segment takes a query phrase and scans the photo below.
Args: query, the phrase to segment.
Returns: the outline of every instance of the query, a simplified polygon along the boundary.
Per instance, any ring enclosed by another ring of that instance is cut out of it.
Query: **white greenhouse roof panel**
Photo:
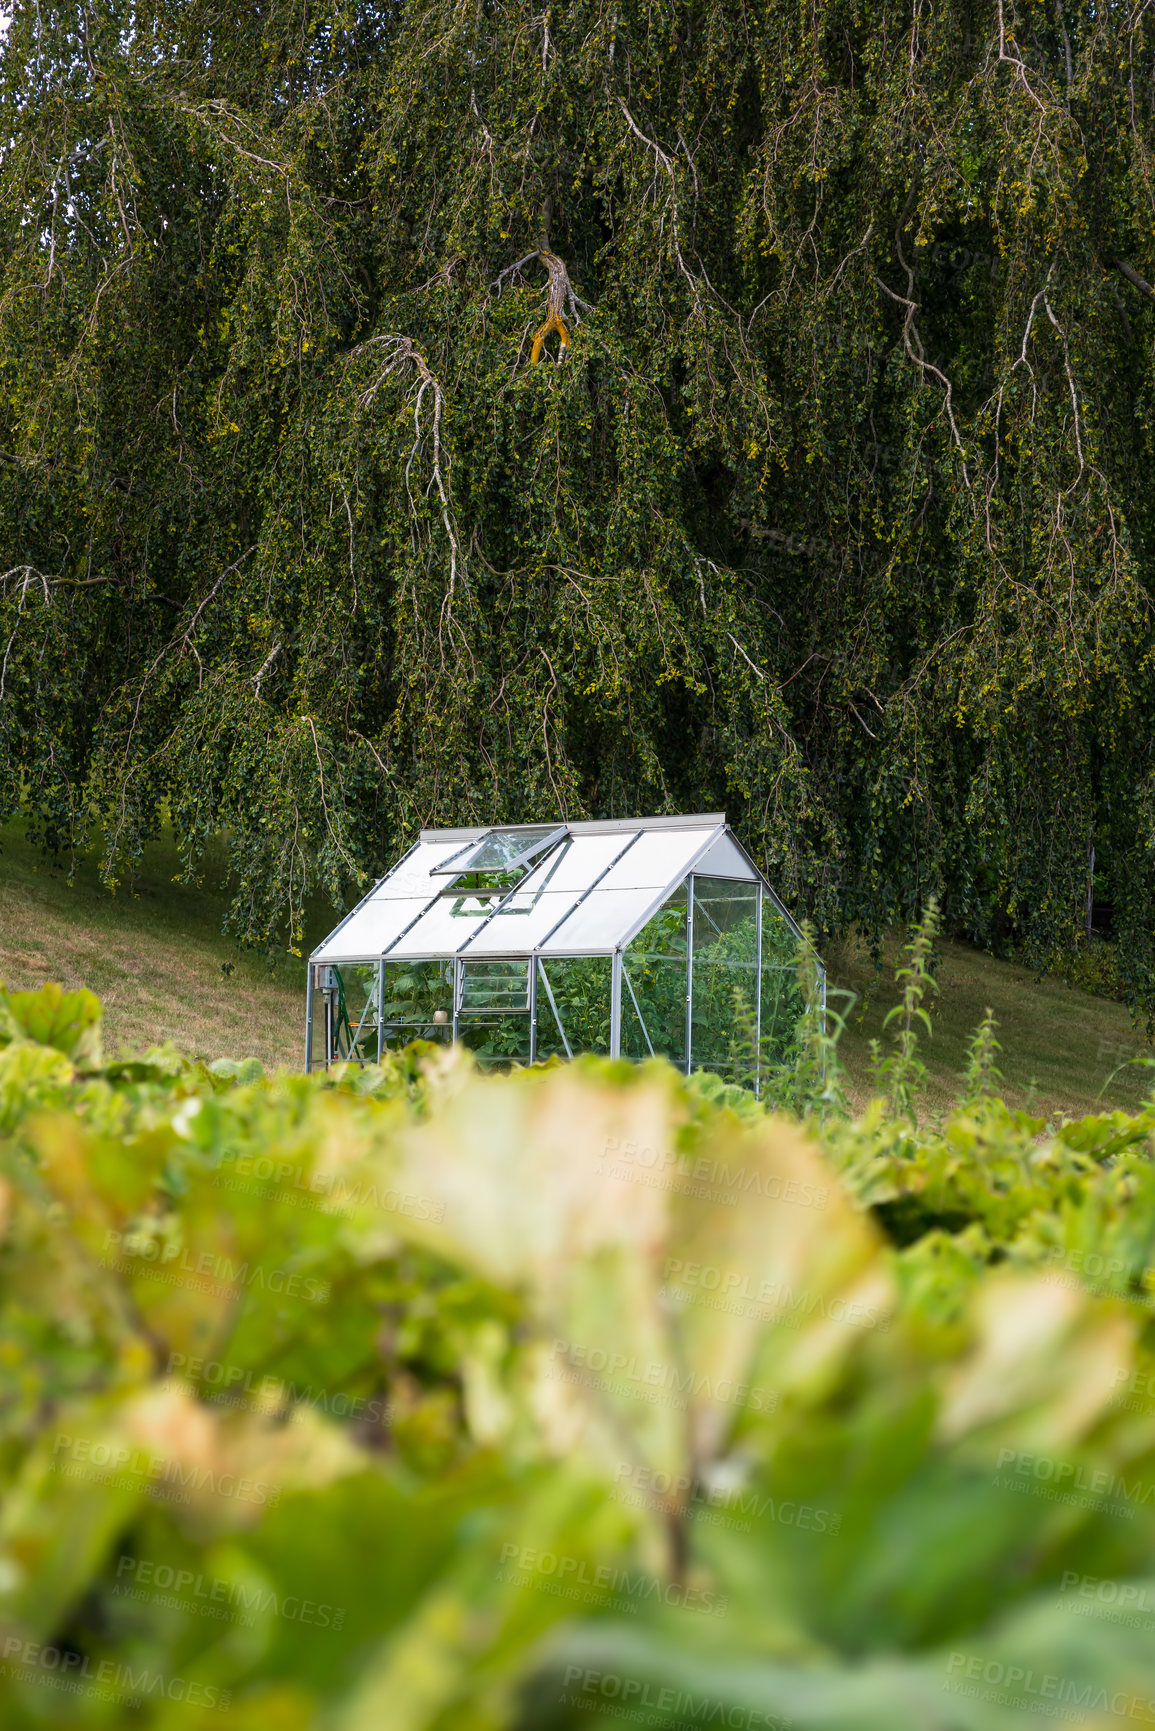
[[[648,889],[657,891],[666,886],[672,890],[681,881],[699,853],[709,842],[716,827],[698,829],[680,828],[676,830],[644,831],[608,873],[600,885],[600,889]]]
[[[348,919],[331,934],[314,954],[314,960],[327,963],[335,962],[375,960],[395,942],[410,922],[419,917],[430,899],[429,894],[405,899],[372,897],[361,903]]]
[[[461,841],[422,840],[376,885],[368,899],[411,897],[422,894],[427,902],[445,886],[445,876],[435,877],[430,874],[438,868],[443,868],[458,854],[463,853],[466,844]]]
[[[604,834],[569,836],[561,845],[537,863],[518,891],[519,896],[539,889],[550,893],[563,892],[576,896],[591,888],[623,852],[638,845],[638,831]]]
[[[481,925],[495,903],[482,904],[473,896],[441,896],[417,919],[416,923],[387,950],[387,959],[413,959],[449,956],[456,954]]]
[[[661,893],[649,888],[621,889],[604,889],[598,888],[577,905],[544,947],[545,955],[566,955],[612,952],[637,923],[643,921]]]
[[[466,958],[487,956],[526,954],[545,944],[545,953],[550,953],[549,940],[551,932],[570,916],[578,900],[578,893],[571,890],[567,892],[518,893],[477,932],[463,952]]]

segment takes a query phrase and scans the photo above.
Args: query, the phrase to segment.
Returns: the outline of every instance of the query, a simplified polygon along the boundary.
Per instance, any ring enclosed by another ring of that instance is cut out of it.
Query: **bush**
[[[0,1723],[14,1731],[62,1725],[348,1731],[786,1724],[836,1731],[1008,1726],[1041,1709],[1088,1725],[1154,1721],[1155,1360],[1151,1324],[1155,1111],[1090,1118],[1051,1131],[990,1095],[992,1061],[976,1067],[966,1104],[939,1126],[915,1123],[908,1042],[899,1084],[854,1124],[816,1094],[806,1123],[771,1113],[720,1081],[601,1059],[483,1078],[467,1054],[419,1044],[380,1067],[309,1078],[188,1064],[171,1052],[105,1065],[95,999],[52,989],[0,1001],[0,1149],[4,1210]]]

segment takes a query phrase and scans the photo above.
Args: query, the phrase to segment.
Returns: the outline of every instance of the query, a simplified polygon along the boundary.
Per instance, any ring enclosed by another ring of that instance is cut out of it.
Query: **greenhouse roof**
[[[338,963],[464,956],[472,958],[611,954],[629,942],[690,873],[745,882],[765,882],[719,813],[637,819],[429,830],[313,953],[315,962]]]

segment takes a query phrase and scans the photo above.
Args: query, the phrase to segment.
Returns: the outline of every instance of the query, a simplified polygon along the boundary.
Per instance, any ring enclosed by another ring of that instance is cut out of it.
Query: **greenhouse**
[[[483,1064],[527,1063],[588,1052],[639,1059],[660,1055],[677,1065],[757,1082],[760,1066],[788,1059],[804,1004],[796,973],[800,930],[719,813],[652,818],[424,831],[406,855],[343,920],[310,958],[307,995],[306,1069],[341,1061],[369,1062],[416,1039],[463,1042]]]

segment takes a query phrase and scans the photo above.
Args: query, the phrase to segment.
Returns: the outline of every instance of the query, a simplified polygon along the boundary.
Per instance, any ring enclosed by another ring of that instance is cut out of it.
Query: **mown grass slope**
[[[303,1046],[304,966],[297,957],[244,954],[220,931],[226,902],[224,856],[210,854],[199,887],[174,882],[180,863],[170,840],[162,838],[147,850],[139,878],[112,896],[99,883],[94,858],[78,861],[71,884],[65,869],[51,867],[11,824],[0,835],[0,981],[17,990],[35,987],[50,979],[95,990],[104,1002],[106,1043],[116,1052],[169,1040],[196,1057],[255,1056],[268,1066],[300,1066]],[[924,1050],[931,1104],[947,1104],[964,1066],[967,1041],[988,1004],[998,1016],[1006,1097],[1015,1105],[1036,1101],[1040,1112],[1075,1115],[1111,1104],[1134,1106],[1149,1090],[1151,1072],[1139,1065],[1111,1074],[1147,1050],[1124,1008],[957,943],[940,945],[939,993],[931,1008],[935,1034]],[[855,993],[841,1048],[856,1104],[869,1097],[870,1038],[887,1039],[881,1022],[895,999],[893,965],[900,939],[886,946],[882,970],[876,970],[864,943],[842,944],[829,955],[831,987]],[[319,902],[310,907],[306,943],[315,944],[337,917]],[[846,1013],[848,1001],[832,990],[831,1006]]]
[[[944,1106],[956,1095],[970,1037],[989,1005],[997,1018],[1003,1095],[1010,1105],[1035,1106],[1040,1114],[1075,1116],[1113,1106],[1133,1108],[1150,1093],[1155,1075],[1144,1061],[1151,1053],[1122,1003],[1092,995],[1052,977],[1038,978],[1029,967],[1002,961],[962,943],[939,942],[938,993],[928,1000],[934,1035],[920,1047],[928,1072],[926,1096],[931,1105]],[[869,1092],[870,1040],[877,1037],[885,1048],[891,1043],[882,1022],[898,995],[892,979],[902,940],[896,937],[885,945],[881,971],[876,969],[863,942],[838,946],[828,958],[831,986],[856,993],[852,1007],[832,989],[829,1004],[848,1017],[840,1048],[855,1100],[861,1104]]]
[[[303,1063],[304,964],[282,952],[271,969],[267,955],[242,952],[221,930],[226,905],[224,859],[210,856],[199,887],[173,881],[181,866],[172,842],[164,838],[148,848],[139,877],[112,895],[100,884],[95,859],[78,859],[71,884],[66,869],[52,867],[10,825],[0,833],[0,980],[15,990],[36,987],[51,979],[96,991],[104,1002],[106,1046],[115,1053],[171,1040],[189,1054],[209,1058],[255,1055],[267,1066]],[[320,932],[326,925],[324,910],[318,910]]]

